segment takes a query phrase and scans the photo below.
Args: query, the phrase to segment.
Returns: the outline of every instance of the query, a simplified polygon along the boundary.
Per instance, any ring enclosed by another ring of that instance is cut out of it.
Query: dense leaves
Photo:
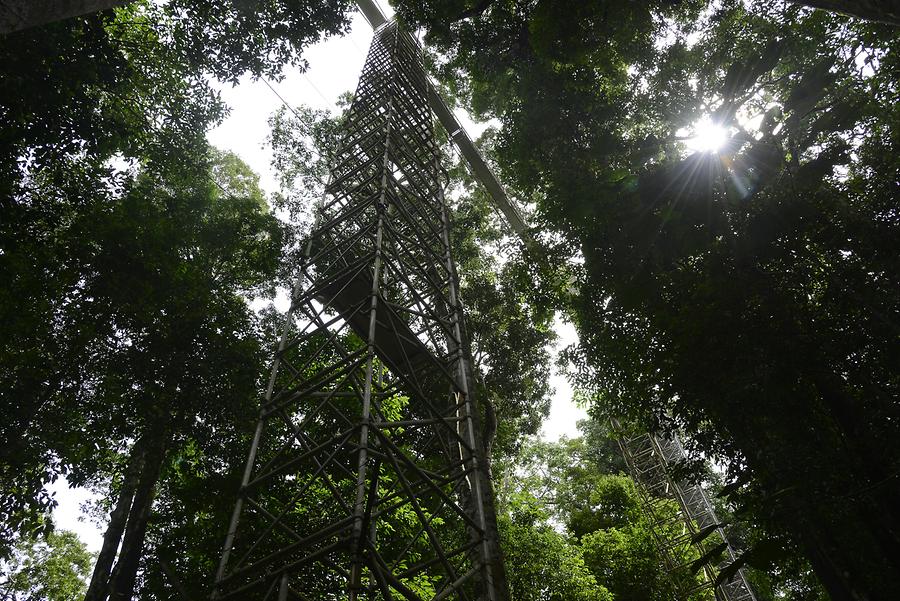
[[[680,534],[683,527],[677,520],[655,531],[651,525],[654,519],[675,516],[679,511],[674,501],[658,500],[654,514],[647,513],[633,481],[618,470],[621,460],[608,431],[596,422],[580,422],[583,436],[575,439],[562,439],[557,444],[529,439],[516,459],[497,465],[499,505],[506,516],[501,522],[514,598],[543,599],[620,599],[651,600],[671,598],[697,587],[697,577],[689,572],[670,573],[656,537]],[[694,549],[681,549],[675,563],[686,566],[700,557]],[[527,592],[523,580],[532,577],[532,582],[546,583],[548,588]],[[540,573],[551,563],[558,566],[554,575]],[[687,595],[695,601],[706,598],[707,591]]]
[[[286,66],[306,66],[300,54],[303,48],[328,36],[346,32],[348,23],[347,14],[351,8],[350,0],[230,0],[225,2],[213,0],[170,0],[148,14],[148,21],[169,32],[174,47],[195,67],[212,73],[221,80],[236,83],[239,77],[246,72],[258,75],[278,77]]]
[[[898,145],[897,28],[798,6],[748,2],[446,0],[397,3],[402,18],[427,27],[433,67],[446,91],[501,126],[481,142],[496,161],[507,187],[528,203],[545,255],[523,255],[491,214],[485,197],[451,160],[454,231],[486,437],[493,449],[511,583],[519,599],[662,598],[670,595],[643,514],[599,424],[612,415],[649,430],[686,431],[696,460],[710,456],[723,466],[722,514],[733,514],[746,565],[771,572],[755,576],[759,594],[813,599],[822,595],[810,564],[834,598],[888,599],[900,585],[900,415],[898,381]],[[259,321],[247,307],[247,296],[271,293],[279,253],[296,258],[304,224],[282,228],[269,213],[254,176],[237,158],[207,149],[203,133],[224,114],[207,76],[234,83],[245,74],[277,78],[286,64],[302,67],[302,47],[346,28],[347,1],[181,2],[141,3],[0,38],[0,209],[0,324],[0,485],[0,554],[10,554],[14,537],[49,531],[47,483],[64,474],[71,483],[100,486],[113,517],[97,573],[124,597],[136,587],[145,597],[204,596],[247,434],[262,366],[277,314],[268,310]],[[304,110],[274,117],[272,140],[284,189],[273,203],[283,216],[303,218],[320,190],[339,120]],[[548,410],[547,351],[555,309],[578,325],[581,342],[567,357],[596,418],[582,442],[527,444]],[[879,21],[897,21],[890,3],[812,2]],[[725,140],[715,152],[690,152],[686,145],[705,122]],[[276,278],[286,284],[292,273],[289,260]]]
[[[546,521],[546,514],[532,498],[524,497],[513,504],[499,522],[512,598],[530,601],[609,601],[614,597],[600,585],[587,567],[580,551]]]
[[[16,545],[15,552],[10,562],[4,566],[2,587],[4,591],[4,598],[13,601],[45,600],[50,601],[77,601],[82,598],[86,587],[86,579],[90,572],[94,558],[74,532],[68,531],[51,532],[45,539],[23,539]]]
[[[235,156],[209,150],[204,134],[225,112],[209,85],[208,73],[234,80],[245,72],[275,74],[287,63],[297,63],[302,46],[343,29],[345,5],[305,4],[304,25],[276,31],[269,26],[283,5],[271,3],[267,14],[245,19],[237,30],[218,3],[184,21],[178,4],[131,3],[128,7],[18,32],[0,40],[3,55],[2,140],[0,272],[5,283],[0,298],[4,334],[0,355],[2,429],[0,554],[7,555],[16,533],[27,537],[52,528],[46,514],[54,503],[44,486],[64,474],[71,485],[90,485],[105,493],[111,517],[88,596],[131,597],[149,523],[154,524],[154,499],[171,488],[161,486],[185,464],[181,457],[212,455],[217,478],[231,467],[216,451],[222,439],[235,438],[233,449],[241,448],[239,424],[251,423],[264,359],[256,319],[248,306],[248,297],[269,292],[281,250],[282,228],[270,212],[253,173]],[[224,27],[218,50],[211,54],[213,32]],[[199,55],[183,36],[192,44],[211,42]]]
[[[784,533],[805,552],[834,597],[889,599],[900,577],[897,555],[898,383],[896,259],[897,133],[896,29],[790,5],[773,11],[769,4],[492,2],[449,23],[432,10],[402,1],[401,12],[412,21],[425,24],[444,55],[436,57],[436,70],[479,112],[501,120],[495,155],[509,181],[538,202],[539,223],[559,231],[584,266],[575,272],[580,291],[570,304],[582,341],[573,358],[580,384],[591,391],[598,414],[627,416],[647,428],[678,427],[688,430],[696,448],[727,463],[732,480],[746,482],[734,498],[778,538]],[[687,153],[682,142],[704,118],[722,128],[727,143],[715,153]]]

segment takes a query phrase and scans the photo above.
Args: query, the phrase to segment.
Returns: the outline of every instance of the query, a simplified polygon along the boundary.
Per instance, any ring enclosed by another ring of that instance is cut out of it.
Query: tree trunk
[[[0,0],[0,34],[5,34],[107,9],[125,4],[131,0]]]
[[[792,3],[857,17],[862,19],[900,26],[900,0],[788,0]]]
[[[143,550],[148,520],[150,515],[158,481],[171,438],[168,428],[164,428],[165,433],[161,433],[155,440],[150,441],[150,445],[131,508],[118,560],[112,574],[109,601],[127,601],[132,598],[138,569]]]
[[[109,524],[104,535],[103,544],[95,564],[91,580],[84,601],[101,601],[107,597],[110,574],[119,544],[125,528],[137,484],[138,478],[143,470],[145,455],[145,438],[140,438],[133,446],[131,451],[118,498],[111,514]]]
[[[186,589],[175,571],[169,563],[169,562],[162,558],[159,558],[159,566],[171,585],[179,594],[184,601],[192,601]]]

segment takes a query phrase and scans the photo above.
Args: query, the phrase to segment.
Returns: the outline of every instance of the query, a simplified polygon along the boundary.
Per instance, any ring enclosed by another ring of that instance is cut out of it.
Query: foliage
[[[286,63],[302,66],[299,55],[305,45],[345,29],[347,3],[274,2],[247,4],[142,2],[4,36],[0,40],[4,86],[0,96],[0,198],[0,272],[6,284],[0,294],[0,316],[4,330],[0,347],[0,436],[3,442],[0,458],[0,556],[8,554],[15,532],[28,536],[52,526],[45,516],[54,503],[43,486],[65,473],[72,485],[111,485],[109,506],[127,485],[128,465],[142,464],[152,498],[153,480],[142,433],[154,438],[161,473],[169,473],[164,450],[208,446],[245,421],[243,411],[252,410],[262,355],[244,295],[269,292],[283,232],[269,212],[254,175],[235,157],[209,151],[204,135],[226,112],[210,85],[208,73],[233,82],[247,71],[276,77]]]
[[[89,575],[94,557],[74,532],[62,530],[50,532],[42,539],[20,539],[15,548],[13,558],[4,569],[5,582],[0,585],[4,591],[4,598],[13,601],[41,600],[52,601],[77,601],[82,598],[86,588],[86,580]]]
[[[75,158],[99,170],[112,155],[146,162],[161,153],[178,151],[202,155],[205,130],[223,116],[223,108],[209,85],[208,75],[234,83],[248,71],[255,76],[278,77],[286,65],[304,66],[300,54],[307,45],[347,30],[348,1],[270,0],[254,3],[173,0],[164,3],[130,2],[127,6],[2,36],[0,47],[5,85],[0,95],[0,124],[4,133],[0,139],[0,197],[6,202],[35,171],[65,173]]]
[[[269,118],[270,132],[268,140],[273,150],[272,166],[277,175],[280,189],[272,197],[273,208],[287,221],[286,259],[283,266],[284,273],[282,277],[285,286],[289,286],[299,273],[297,268],[304,253],[303,240],[311,229],[313,208],[323,196],[329,175],[329,161],[336,151],[340,142],[340,125],[343,115],[333,116],[328,112],[302,106],[291,109],[291,115],[283,106]]]
[[[353,4],[348,0],[237,0],[230,3],[213,0],[169,0],[148,10],[146,22],[152,23],[169,38],[174,49],[194,68],[212,74],[221,80],[236,83],[241,75],[248,72],[255,76],[279,77],[286,66],[305,68],[306,62],[300,57],[303,49],[329,36],[346,33],[349,25],[348,14]]]
[[[533,569],[541,552],[531,553],[538,544],[546,544],[555,563],[565,565],[555,556],[570,554],[586,570],[602,598],[648,600],[671,598],[677,594],[676,581],[665,569],[666,562],[654,536],[680,535],[683,525],[677,520],[661,520],[669,524],[655,534],[632,479],[617,472],[621,461],[607,431],[588,421],[578,424],[586,436],[552,443],[532,439],[524,446],[519,456],[498,466],[498,497],[503,525],[519,536],[504,547],[513,580],[524,571]],[[553,584],[549,590],[561,594],[572,586],[569,581],[578,582],[577,573],[560,570],[560,580],[536,580]],[[680,512],[673,501],[658,500],[655,506],[659,519],[677,516]],[[700,556],[695,550],[674,548],[673,552],[683,554],[674,558],[677,564],[689,564]],[[688,590],[697,584],[695,576],[678,574],[687,579],[682,590]],[[695,601],[705,599],[703,592],[690,596]]]
[[[44,329],[24,329],[16,344],[33,350],[34,358],[10,353],[4,366],[20,394],[45,400],[35,406],[6,404],[10,424],[18,424],[19,433],[10,432],[10,449],[19,450],[10,463],[9,482],[21,482],[31,467],[44,466],[29,486],[38,486],[63,470],[72,484],[83,484],[116,465],[115,454],[124,439],[157,419],[178,396],[192,401],[194,409],[181,403],[179,414],[190,423],[199,409],[205,428],[221,427],[229,419],[222,411],[241,377],[252,390],[258,373],[253,361],[255,341],[247,307],[239,294],[253,290],[270,277],[279,253],[279,230],[275,220],[262,209],[259,196],[225,196],[205,177],[190,184],[169,178],[163,183],[147,175],[121,182],[124,192],[107,198],[95,196],[90,204],[70,211],[63,223],[32,221],[29,229],[8,232],[16,244],[7,246],[3,262],[13,286],[5,306],[13,316],[21,305],[31,307]],[[57,278],[35,278],[31,269],[37,260],[45,260],[44,274],[57,272]],[[51,208],[47,202],[22,211],[35,217]],[[198,353],[207,356],[209,363],[194,364]],[[57,286],[53,293],[45,296],[48,283]],[[35,193],[53,193],[51,184]],[[144,402],[149,394],[162,404]],[[20,317],[10,323],[25,326]],[[225,368],[232,380],[221,378]],[[220,171],[227,186],[230,179]]]
[[[85,199],[88,189],[77,189],[77,184],[91,173],[95,178],[112,176],[107,162],[112,158],[153,162],[164,152],[202,153],[204,127],[222,117],[222,109],[205,79],[187,68],[160,40],[157,33],[128,21],[134,9],[129,8],[116,17],[106,12],[7,35],[0,39],[4,85],[0,98],[0,123],[3,133],[0,143],[0,182],[5,210],[28,193],[36,178],[51,178],[73,186],[68,195],[73,204]]]
[[[599,585],[587,567],[578,547],[571,544],[546,521],[547,516],[536,499],[521,493],[508,508],[509,513],[501,516],[499,524],[512,598],[523,601],[612,601],[613,597],[603,586]]]
[[[897,115],[896,29],[790,5],[774,11],[767,3],[487,2],[480,11],[438,23],[432,9],[401,1],[399,10],[410,22],[426,24],[442,55],[435,58],[437,72],[478,112],[501,120],[495,155],[507,181],[537,202],[539,224],[557,231],[584,265],[574,271],[579,288],[570,305],[582,342],[572,357],[579,384],[589,391],[597,414],[624,416],[648,429],[685,428],[695,447],[727,465],[730,482],[740,483],[731,498],[775,540],[788,536],[792,549],[802,549],[833,597],[887,599],[898,584],[896,507],[898,462],[896,333],[898,308],[896,247]],[[686,154],[682,141],[703,116],[726,129],[727,144],[717,153]]]
[[[524,436],[536,434],[549,411],[552,390],[549,385],[550,359],[548,348],[556,338],[552,325],[553,314],[534,293],[528,271],[528,259],[517,246],[501,242],[501,254],[506,260],[503,264],[488,252],[484,237],[492,235],[484,215],[479,216],[463,198],[454,214],[451,235],[458,259],[458,270],[466,275],[461,278],[461,295],[465,303],[466,324],[476,373],[477,397],[484,413],[485,442],[490,458],[493,454],[506,455],[514,453]]]

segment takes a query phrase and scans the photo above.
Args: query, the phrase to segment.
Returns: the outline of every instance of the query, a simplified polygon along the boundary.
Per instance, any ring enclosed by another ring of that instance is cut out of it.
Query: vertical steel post
[[[349,601],[356,601],[357,595],[360,585],[363,560],[364,536],[371,533],[363,533],[363,520],[366,504],[366,470],[367,466],[373,378],[376,357],[375,348],[379,286],[381,280],[383,233],[385,214],[385,194],[390,162],[389,158],[391,117],[393,110],[393,100],[389,98],[387,108],[387,124],[385,130],[384,151],[382,164],[381,187],[376,207],[378,213],[376,231],[375,252],[369,318],[367,348],[368,357],[366,369],[364,394],[360,427],[360,439],[358,457],[357,494],[354,513],[354,521],[352,539],[356,541],[357,548],[351,569],[351,576],[349,586]]]

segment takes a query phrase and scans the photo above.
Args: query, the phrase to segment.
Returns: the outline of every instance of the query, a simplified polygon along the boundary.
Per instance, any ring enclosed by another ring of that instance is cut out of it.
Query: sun
[[[728,131],[720,125],[714,122],[709,117],[705,117],[694,124],[689,130],[691,136],[685,142],[686,146],[691,150],[698,152],[715,153],[724,145],[728,138]]]

